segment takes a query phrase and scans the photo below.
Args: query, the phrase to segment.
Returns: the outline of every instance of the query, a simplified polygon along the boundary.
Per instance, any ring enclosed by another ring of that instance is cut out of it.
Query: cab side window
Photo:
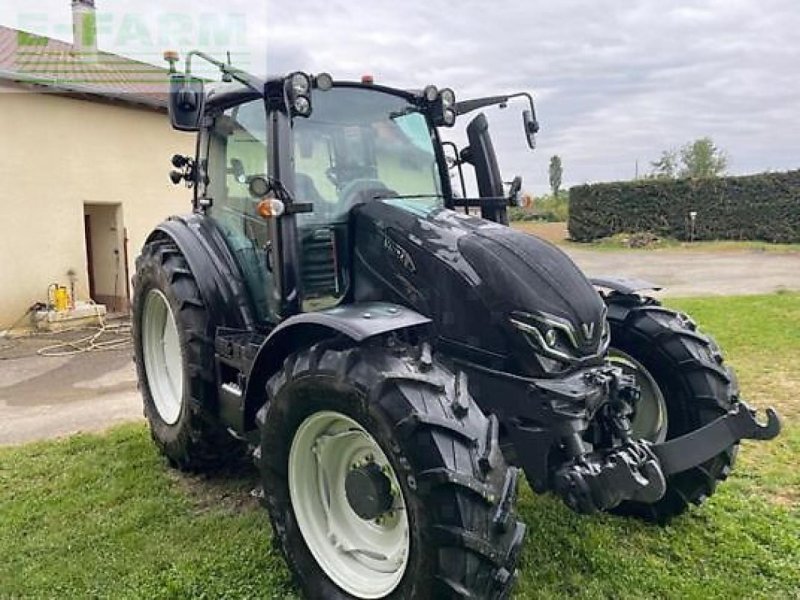
[[[222,230],[229,247],[236,257],[261,319],[271,321],[276,319],[277,309],[273,291],[273,277],[267,266],[272,242],[271,223],[258,216],[255,210],[258,201],[249,194],[248,184],[250,177],[267,174],[266,114],[263,100],[258,99],[227,110],[215,117],[213,126],[209,132],[206,173],[209,180],[204,193],[211,201],[209,213]]]

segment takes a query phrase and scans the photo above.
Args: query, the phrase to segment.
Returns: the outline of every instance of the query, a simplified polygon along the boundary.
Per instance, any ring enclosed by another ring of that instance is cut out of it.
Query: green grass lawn
[[[286,598],[296,594],[279,553],[272,548],[268,518],[249,493],[258,483],[250,470],[211,479],[181,476],[168,468],[156,454],[143,425],[127,425],[103,435],[80,435],[69,439],[0,450],[0,598],[30,597],[53,598],[94,597],[127,598]],[[518,598],[800,598],[800,363],[800,294],[673,300],[667,303],[690,313],[717,338],[738,371],[744,397],[761,407],[774,403],[785,416],[784,434],[768,444],[745,443],[735,473],[708,503],[662,528],[609,516],[583,517],[572,513],[553,497],[536,497],[523,485],[519,510],[529,529],[517,592]]]

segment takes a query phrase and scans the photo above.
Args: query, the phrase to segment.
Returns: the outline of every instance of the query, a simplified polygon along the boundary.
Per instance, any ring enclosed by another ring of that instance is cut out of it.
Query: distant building
[[[45,300],[48,284],[70,285],[68,273],[74,273],[77,300],[92,299],[107,306],[110,313],[128,310],[129,282],[136,257],[149,231],[168,215],[189,212],[189,193],[169,182],[170,158],[175,153],[194,154],[194,137],[171,130],[166,111],[167,73],[164,69],[98,50],[94,13],[94,0],[72,0],[74,39],[72,44],[0,26],[0,259],[0,331],[19,318],[32,303]]]

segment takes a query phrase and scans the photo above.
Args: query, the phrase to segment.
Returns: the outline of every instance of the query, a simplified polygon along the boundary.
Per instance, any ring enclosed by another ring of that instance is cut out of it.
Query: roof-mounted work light
[[[428,106],[434,125],[438,126],[451,127],[455,124],[457,115],[455,93],[451,88],[445,88],[439,91],[434,85],[429,85],[424,89],[423,94],[424,101]]]
[[[334,84],[333,77],[328,73],[324,72],[316,75],[315,80],[316,88],[322,91],[326,91],[331,90]]]
[[[285,90],[289,108],[293,116],[309,117],[312,111],[311,98],[311,94],[312,80],[310,76],[302,72],[295,72],[288,76],[285,81]]]

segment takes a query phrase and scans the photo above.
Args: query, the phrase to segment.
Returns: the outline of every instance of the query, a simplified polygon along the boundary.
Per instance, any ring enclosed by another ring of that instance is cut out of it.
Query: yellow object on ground
[[[54,298],[53,302],[55,310],[59,312],[63,312],[69,310],[70,301],[69,294],[67,288],[63,286],[55,286],[54,291]]]

